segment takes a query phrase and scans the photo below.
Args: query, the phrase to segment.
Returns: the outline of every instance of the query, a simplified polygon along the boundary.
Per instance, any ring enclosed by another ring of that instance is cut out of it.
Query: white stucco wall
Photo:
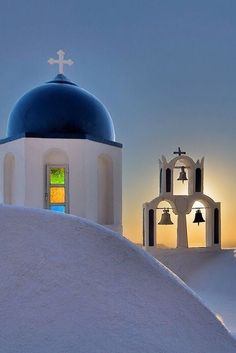
[[[69,164],[69,203],[70,213],[90,219],[96,222],[98,221],[99,206],[98,201],[98,157],[102,155],[108,158],[112,162],[113,190],[113,206],[114,222],[108,226],[117,231],[122,232],[122,149],[119,147],[93,141],[80,139],[53,139],[31,138],[23,138],[0,145],[1,178],[0,183],[1,195],[0,193],[1,202],[4,202],[4,180],[4,170],[3,170],[5,154],[9,153],[13,154],[16,162],[15,169],[14,187],[15,193],[14,203],[22,206],[41,208],[45,208],[46,176],[46,164]]]
[[[15,160],[14,173],[12,177],[13,183],[14,183],[13,187],[14,193],[14,204],[19,205],[25,205],[25,147],[24,138],[19,140],[12,141],[5,144],[0,145],[0,163],[1,167],[0,178],[0,202],[4,204],[4,183],[7,181],[4,178],[4,161],[7,155],[13,155]],[[9,176],[5,175],[8,179]]]

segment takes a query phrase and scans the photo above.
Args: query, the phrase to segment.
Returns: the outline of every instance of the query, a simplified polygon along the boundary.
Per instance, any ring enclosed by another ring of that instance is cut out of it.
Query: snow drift
[[[7,353],[182,353],[232,353],[236,351],[236,344],[226,330],[210,311],[202,305],[185,285],[158,262],[120,236],[102,227],[77,217],[45,211],[0,206],[0,264],[1,268],[0,281],[0,353]]]

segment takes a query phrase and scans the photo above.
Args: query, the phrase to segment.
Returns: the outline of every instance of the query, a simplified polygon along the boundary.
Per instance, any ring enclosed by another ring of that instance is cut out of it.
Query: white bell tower
[[[160,195],[143,205],[143,247],[156,246],[158,236],[156,211],[159,205],[163,201],[167,201],[171,206],[170,208],[177,217],[177,247],[182,248],[188,248],[188,237],[186,217],[194,208],[196,212],[194,223],[200,223],[205,222],[206,226],[206,247],[221,247],[220,216],[220,203],[215,201],[204,193],[204,158],[195,162],[188,156],[179,147],[177,152],[173,153],[178,155],[168,162],[164,156],[159,160],[160,174]],[[188,183],[187,195],[180,195],[175,193],[174,186],[174,172],[177,168],[180,172],[177,182]],[[164,208],[162,218],[159,224],[166,225],[172,224],[169,213],[169,209]],[[203,207],[194,207],[196,200],[202,203]],[[201,211],[204,207],[206,214],[206,220],[203,219]]]

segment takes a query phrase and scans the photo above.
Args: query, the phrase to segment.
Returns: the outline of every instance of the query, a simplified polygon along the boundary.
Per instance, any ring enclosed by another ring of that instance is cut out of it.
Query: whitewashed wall
[[[15,158],[15,164],[12,189],[14,194],[12,199],[14,204],[30,207],[45,208],[46,176],[46,164],[69,164],[69,205],[71,214],[78,215],[92,220],[96,222],[101,221],[101,214],[103,214],[103,219],[109,219],[113,219],[113,224],[105,224],[116,231],[122,232],[122,149],[119,147],[82,139],[52,139],[30,138],[23,138],[0,145],[0,159],[1,167],[0,194],[1,202],[4,202],[4,159],[7,153],[11,153]],[[112,189],[111,200],[107,194],[101,195],[101,189],[105,187],[101,183],[101,171],[98,166],[101,158],[105,159],[109,163],[106,183],[110,194],[111,187]],[[112,203],[113,212],[109,211],[109,207],[102,205],[101,199]],[[104,218],[104,209],[111,213]]]

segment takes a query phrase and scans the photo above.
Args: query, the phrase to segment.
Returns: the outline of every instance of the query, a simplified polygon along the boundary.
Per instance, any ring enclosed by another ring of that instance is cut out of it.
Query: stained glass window
[[[64,213],[69,211],[68,210],[68,165],[47,165],[47,196],[48,194],[47,201],[47,208],[53,211],[62,212]]]
[[[57,184],[61,185],[65,184],[65,168],[51,168],[50,171],[50,184],[53,185]]]
[[[51,205],[50,208],[50,210],[54,211],[61,212],[65,213],[65,206],[63,205]]]
[[[65,201],[65,188],[63,187],[51,187],[50,190],[50,203],[54,203],[52,204],[59,203],[64,203]]]

